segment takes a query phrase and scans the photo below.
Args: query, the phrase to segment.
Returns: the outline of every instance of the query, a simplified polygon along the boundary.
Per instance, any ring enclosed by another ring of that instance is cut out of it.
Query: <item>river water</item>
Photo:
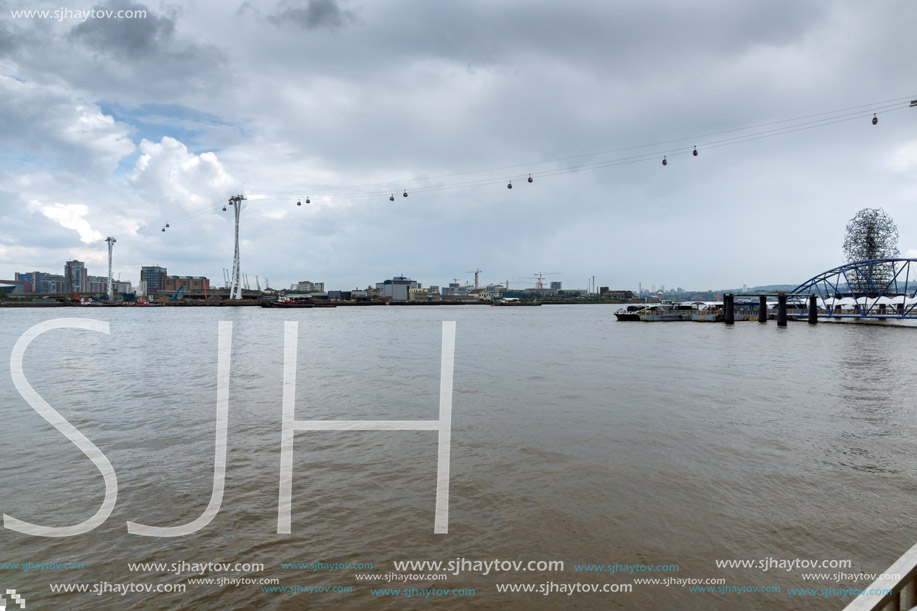
[[[106,522],[88,534],[64,538],[35,537],[0,528],[0,587],[14,588],[37,609],[459,609],[841,609],[851,598],[789,595],[789,588],[865,588],[870,580],[803,577],[806,568],[719,568],[717,560],[848,561],[847,567],[815,569],[823,573],[881,573],[917,540],[913,495],[917,487],[917,366],[912,329],[793,323],[786,330],[762,324],[616,323],[612,307],[583,305],[530,308],[406,307],[268,310],[253,308],[1,309],[0,357],[7,362],[17,339],[36,323],[64,316],[108,321],[111,335],[62,328],[37,337],[25,353],[24,375],[38,392],[108,457],[118,477],[118,503]],[[37,414],[18,393],[6,366],[0,384],[0,511],[40,525],[65,526],[82,522],[98,510],[104,494],[103,477],[86,456]],[[437,434],[430,431],[343,431],[295,433],[291,535],[277,535],[284,321],[299,321],[296,419],[435,420],[439,415],[441,321],[456,320],[449,534],[433,533],[437,470]],[[206,528],[183,538],[147,538],[126,533],[127,520],[155,526],[181,525],[197,518],[208,504],[213,479],[218,321],[233,322],[226,489],[220,511]],[[564,570],[466,570],[443,581],[425,579],[400,583],[357,579],[357,575],[398,573],[394,561],[564,561]],[[633,584],[635,578],[722,579],[729,588],[780,588],[780,592],[690,592],[688,587],[636,584],[630,593],[498,593],[497,584]],[[104,584],[185,585],[184,593],[51,593],[52,583],[104,588]],[[262,592],[262,585],[201,585],[189,580],[199,578],[278,579],[280,587],[353,588],[348,592]],[[474,589],[474,596],[372,595],[373,588]],[[678,565],[678,572],[583,572],[573,565]],[[372,563],[373,569],[290,569],[281,563]],[[3,569],[3,563],[82,563],[82,568]],[[265,565],[199,572],[188,566],[210,562]],[[184,569],[131,569],[130,563],[184,563]]]

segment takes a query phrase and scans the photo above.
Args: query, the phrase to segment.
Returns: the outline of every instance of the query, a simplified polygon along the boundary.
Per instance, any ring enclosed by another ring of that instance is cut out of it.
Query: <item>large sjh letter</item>
[[[65,527],[51,527],[37,525],[22,521],[7,515],[3,514],[3,524],[5,528],[29,535],[49,537],[66,537],[80,535],[95,529],[107,519],[115,507],[118,491],[116,474],[107,457],[84,435],[45,401],[28,383],[23,372],[23,358],[28,345],[41,334],[52,329],[69,328],[90,330],[110,335],[109,323],[90,319],[62,318],[40,323],[27,330],[19,339],[13,349],[10,362],[10,370],[15,387],[32,408],[80,449],[95,465],[103,475],[105,486],[105,495],[101,506],[94,516],[79,524]]]
[[[434,534],[446,534],[448,529],[452,394],[455,338],[455,321],[443,321],[442,326],[442,349],[439,421],[371,421],[295,420],[295,400],[298,322],[285,322],[283,373],[283,403],[280,484],[277,533],[288,535],[291,531],[291,505],[292,483],[293,445],[295,431],[369,430],[404,431],[429,430],[438,431],[438,463],[434,530]]]
[[[211,498],[207,507],[201,515],[191,522],[180,526],[161,527],[149,526],[129,521],[127,523],[127,529],[130,534],[154,537],[177,537],[191,534],[207,526],[217,514],[221,506],[225,485],[228,425],[228,401],[230,377],[232,322],[222,320],[219,324],[218,349],[218,366],[214,473]]]

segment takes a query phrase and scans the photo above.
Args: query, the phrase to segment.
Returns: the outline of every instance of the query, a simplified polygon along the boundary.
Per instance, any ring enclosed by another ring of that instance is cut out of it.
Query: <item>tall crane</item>
[[[531,280],[535,280],[536,284],[535,289],[542,289],[544,288],[543,284],[544,276],[553,275],[559,275],[561,272],[553,272],[547,273],[537,272],[534,277],[528,277],[522,279]]]
[[[474,275],[474,289],[476,290],[480,287],[478,282],[479,274],[484,270],[476,269],[476,270],[463,272],[466,273],[473,273]]]

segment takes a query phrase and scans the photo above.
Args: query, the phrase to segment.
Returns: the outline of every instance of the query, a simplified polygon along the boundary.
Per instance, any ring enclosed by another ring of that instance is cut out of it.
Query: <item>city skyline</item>
[[[565,286],[582,289],[593,275],[597,284],[627,289],[650,285],[716,287],[800,282],[841,262],[844,225],[861,207],[882,207],[899,223],[902,256],[917,256],[917,173],[917,110],[879,112],[876,126],[868,118],[705,149],[721,132],[909,96],[914,50],[907,27],[917,8],[902,1],[886,12],[853,2],[751,6],[579,2],[565,7],[511,3],[436,8],[397,2],[371,7],[329,0],[261,7],[204,2],[178,10],[150,4],[147,18],[124,23],[4,17],[0,67],[5,143],[0,181],[0,278],[31,270],[56,271],[64,260],[80,260],[100,272],[107,267],[105,236],[115,236],[114,275],[135,280],[140,267],[154,264],[221,283],[223,268],[232,268],[232,215],[220,209],[235,192],[248,195],[241,219],[241,270],[283,288],[307,278],[334,287],[363,287],[400,273],[442,284],[480,266],[484,282],[516,281],[542,270],[561,273]],[[615,158],[630,161],[576,172],[578,166]],[[464,186],[464,172],[482,184]],[[228,41],[245,39],[244,53]],[[59,8],[39,1],[27,8]]]
[[[36,275],[41,288],[30,292],[43,293],[66,293],[75,292],[100,293],[106,291],[108,277],[89,275],[85,262],[76,259],[64,263],[64,274],[56,274],[52,271],[40,270],[16,272],[9,278],[0,278],[0,283],[9,282],[35,281]],[[736,287],[667,287],[663,284],[647,283],[638,282],[636,287],[617,287],[610,285],[602,285],[593,279],[588,279],[584,287],[565,285],[565,281],[536,276],[521,280],[481,281],[480,286],[503,286],[510,290],[517,290],[538,288],[539,283],[543,283],[545,288],[560,290],[593,292],[598,293],[600,288],[615,290],[633,290],[633,294],[672,294],[733,291]],[[203,275],[179,274],[169,274],[166,267],[155,264],[142,266],[135,280],[128,278],[120,278],[120,274],[114,274],[115,293],[136,292],[144,282],[150,290],[175,290],[176,286],[161,286],[161,280],[151,282],[148,273],[173,282],[177,279],[201,281],[206,280],[210,288],[229,288],[228,276],[218,279]],[[252,277],[244,279],[251,286],[245,286],[246,291],[260,286],[263,291],[269,288],[279,291],[324,292],[326,283],[319,280],[301,280],[286,286],[267,286],[269,278]],[[447,288],[453,286],[476,287],[470,279],[453,277],[442,282],[435,280],[410,280],[425,287]],[[352,287],[357,290],[376,287],[392,279],[406,279],[405,275],[394,275],[383,280],[370,283],[363,287]],[[80,271],[82,280],[75,282],[70,268],[75,265]],[[792,284],[772,285],[752,285],[752,290],[756,287],[783,286],[796,286]],[[351,287],[340,287],[328,287],[328,290],[348,291]],[[745,283],[740,290],[744,292],[750,289]],[[88,280],[89,289],[80,288]],[[533,286],[520,287],[524,284]],[[50,283],[50,288],[44,287]]]

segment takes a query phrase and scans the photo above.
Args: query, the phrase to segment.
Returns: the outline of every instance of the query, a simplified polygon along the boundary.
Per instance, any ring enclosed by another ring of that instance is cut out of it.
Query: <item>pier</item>
[[[874,581],[855,599],[845,607],[844,611],[911,611],[917,604],[917,544],[910,549],[885,571],[883,575]],[[878,594],[874,592],[888,592],[884,594]]]
[[[779,327],[786,327],[788,320],[805,320],[813,326],[821,320],[832,322],[867,322],[877,324],[917,324],[917,259],[895,258],[852,262],[824,272],[803,283],[790,292],[743,294],[725,294],[723,298],[724,320],[725,324],[734,324],[735,297],[759,299],[758,320],[763,323],[769,318],[775,318]],[[767,299],[776,299],[776,303]]]

